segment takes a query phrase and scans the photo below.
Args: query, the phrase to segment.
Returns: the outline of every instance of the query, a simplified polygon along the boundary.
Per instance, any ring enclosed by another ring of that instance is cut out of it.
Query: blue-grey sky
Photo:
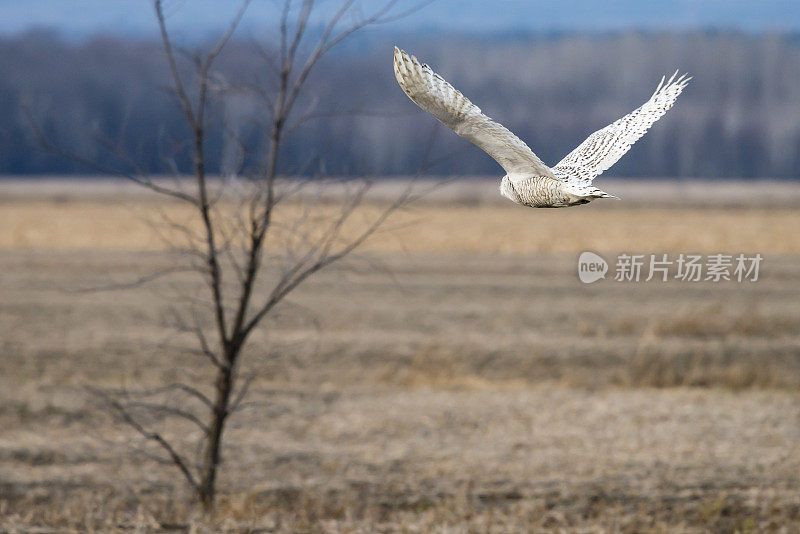
[[[463,0],[438,0],[411,17],[389,26],[393,29],[412,31],[446,30],[466,32],[507,30],[532,32],[569,31],[604,31],[624,29],[682,29],[705,28],[735,29],[749,31],[800,31],[800,0],[503,0],[485,1]],[[151,36],[155,30],[151,0],[0,0],[0,34],[15,34],[34,28],[54,28],[68,36],[81,37],[97,33],[108,33],[135,36]],[[239,4],[233,0],[164,0],[173,28],[188,37],[201,37],[220,28]],[[244,31],[253,32],[276,16],[278,0],[253,0]],[[334,0],[318,0],[321,12],[339,3]],[[365,12],[381,0],[361,0]],[[400,0],[401,5],[413,5],[416,0]]]

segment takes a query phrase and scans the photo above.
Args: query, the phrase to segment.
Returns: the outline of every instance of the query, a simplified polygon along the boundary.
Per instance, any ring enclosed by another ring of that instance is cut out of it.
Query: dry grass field
[[[559,210],[532,210],[494,201],[494,184],[466,197],[445,190],[397,215],[357,256],[310,279],[255,337],[246,360],[257,373],[249,407],[234,417],[224,453],[220,506],[215,518],[203,517],[192,507],[176,471],[155,461],[135,433],[93,403],[86,386],[148,387],[172,382],[197,363],[165,324],[176,295],[202,292],[196,279],[182,275],[133,290],[96,292],[84,289],[132,279],[170,264],[170,255],[151,223],[163,214],[188,221],[181,207],[90,185],[64,189],[0,186],[0,489],[0,532],[118,531],[343,532],[799,532],[800,520],[800,210],[786,202],[800,187],[788,185],[779,199],[738,184],[740,192],[696,186],[686,197],[673,192],[647,202],[627,201]],[[761,253],[764,257],[758,282],[579,282],[576,273],[577,254],[590,249],[610,259],[618,253]],[[181,426],[164,421],[161,430],[181,441],[196,437]]]

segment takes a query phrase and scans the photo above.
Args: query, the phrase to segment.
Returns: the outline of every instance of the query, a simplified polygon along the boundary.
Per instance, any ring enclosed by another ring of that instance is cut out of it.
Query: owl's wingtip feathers
[[[675,72],[667,81],[666,76],[663,76],[652,96],[651,99],[660,93],[665,92],[671,88],[677,89],[679,93],[685,88],[689,81],[694,78],[687,73],[683,73],[680,77],[675,78],[681,70],[677,68]]]

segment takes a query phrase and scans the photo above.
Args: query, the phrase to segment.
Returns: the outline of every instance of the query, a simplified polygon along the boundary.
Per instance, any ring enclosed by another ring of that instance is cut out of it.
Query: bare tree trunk
[[[206,511],[210,511],[213,507],[215,501],[217,472],[220,462],[220,453],[224,426],[228,416],[234,381],[233,372],[235,361],[238,354],[238,348],[235,353],[231,352],[226,356],[224,365],[220,367],[215,386],[216,390],[210,423],[200,467],[201,475],[197,491],[200,503]]]

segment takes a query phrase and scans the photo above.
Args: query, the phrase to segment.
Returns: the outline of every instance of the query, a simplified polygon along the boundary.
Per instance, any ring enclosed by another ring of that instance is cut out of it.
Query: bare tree
[[[174,309],[174,327],[195,337],[197,351],[211,369],[211,385],[180,382],[149,390],[94,390],[141,436],[158,446],[162,459],[177,467],[206,511],[213,508],[226,423],[246,397],[250,379],[241,373],[241,358],[252,334],[287,296],[311,276],[355,251],[366,239],[380,229],[390,215],[413,199],[410,188],[400,194],[388,205],[369,211],[369,219],[346,229],[364,202],[369,180],[340,186],[335,208],[323,196],[304,193],[305,204],[288,219],[276,220],[278,205],[285,204],[302,189],[302,183],[280,180],[281,148],[286,138],[317,114],[311,98],[298,112],[307,80],[322,57],[341,41],[365,26],[382,23],[409,13],[396,10],[396,0],[387,0],[375,11],[364,14],[354,0],[344,0],[320,28],[310,26],[316,8],[314,0],[284,0],[275,42],[259,46],[269,84],[232,83],[215,67],[251,2],[245,0],[222,37],[203,53],[186,53],[172,39],[161,0],[153,0],[165,57],[172,77],[172,88],[189,133],[188,144],[177,140],[171,144],[190,153],[194,173],[191,181],[155,179],[138,167],[135,159],[117,151],[127,170],[99,165],[84,156],[67,155],[98,170],[119,175],[159,194],[187,204],[199,222],[198,228],[171,220],[166,212],[161,226],[183,263],[146,277],[136,283],[185,270],[199,272],[208,291],[205,307],[190,298],[186,307]],[[237,146],[236,185],[208,179],[206,141],[213,131],[221,130]],[[231,96],[261,109],[263,142],[249,142],[236,126],[214,114],[215,107]],[[167,417],[181,419],[199,428],[201,438],[194,453],[157,429],[154,420]],[[60,150],[38,131],[41,141],[54,150]],[[211,321],[204,321],[204,313],[208,311]]]

